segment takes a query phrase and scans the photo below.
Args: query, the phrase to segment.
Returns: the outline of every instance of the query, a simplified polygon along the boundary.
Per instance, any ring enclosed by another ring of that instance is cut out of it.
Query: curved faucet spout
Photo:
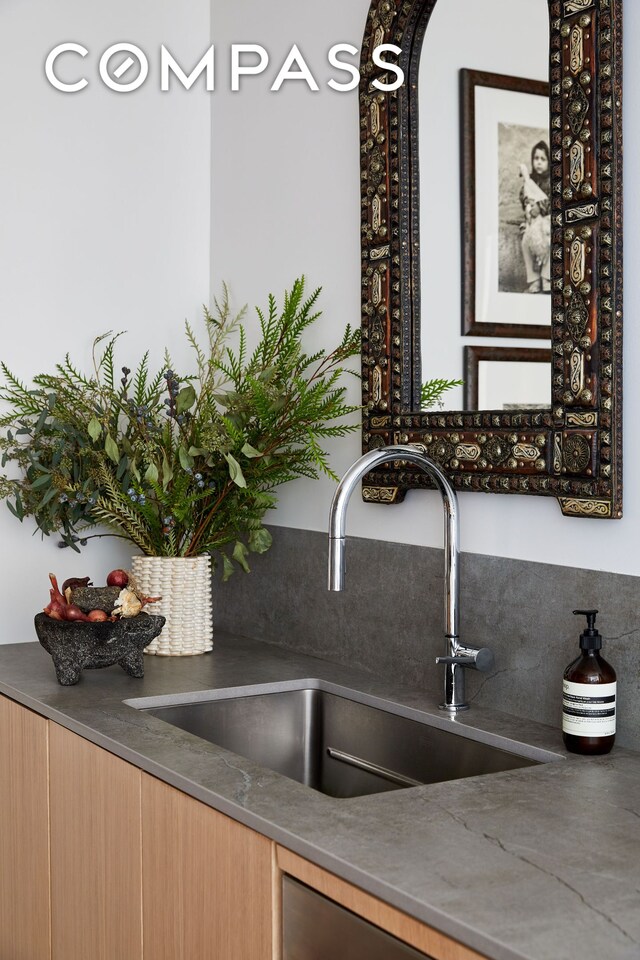
[[[330,510],[329,523],[329,590],[338,591],[344,589],[345,559],[345,529],[347,509],[351,495],[363,476],[376,467],[391,461],[403,460],[418,466],[432,478],[441,494],[444,508],[444,543],[445,555],[444,600],[445,636],[457,639],[459,630],[459,524],[457,496],[449,480],[438,464],[414,447],[399,445],[370,452],[362,456],[347,470],[334,495]]]
[[[489,670],[492,663],[491,652],[461,644],[459,636],[459,519],[456,493],[441,467],[415,447],[399,445],[369,452],[357,460],[347,471],[336,490],[330,509],[329,526],[329,590],[340,591],[344,588],[345,562],[345,526],[347,509],[351,495],[363,476],[376,467],[388,462],[401,460],[416,465],[431,477],[441,494],[444,511],[444,550],[445,554],[444,605],[445,634],[447,655],[437,660],[445,665],[445,696],[442,708],[454,714],[467,708],[464,691],[464,667]]]

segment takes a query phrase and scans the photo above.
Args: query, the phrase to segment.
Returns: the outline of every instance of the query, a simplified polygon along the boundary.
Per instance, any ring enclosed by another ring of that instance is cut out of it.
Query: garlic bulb
[[[131,618],[137,616],[142,610],[143,604],[136,594],[127,588],[123,588],[120,592],[112,615],[124,618]]]

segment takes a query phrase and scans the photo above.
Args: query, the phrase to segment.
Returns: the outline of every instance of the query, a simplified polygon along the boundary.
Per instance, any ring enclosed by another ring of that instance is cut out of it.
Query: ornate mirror
[[[400,443],[416,444],[445,468],[457,490],[556,496],[565,515],[613,518],[622,516],[622,0],[374,0],[369,11],[362,52],[360,106],[362,171],[362,238],[364,450]],[[363,489],[365,500],[386,503],[401,501],[407,489],[430,485],[426,476],[400,461],[368,476]],[[372,52],[382,44],[396,44],[405,81],[397,90],[380,90],[374,80],[391,85],[396,75],[375,64]],[[439,378],[465,382],[444,393],[439,407],[427,408],[423,382]]]

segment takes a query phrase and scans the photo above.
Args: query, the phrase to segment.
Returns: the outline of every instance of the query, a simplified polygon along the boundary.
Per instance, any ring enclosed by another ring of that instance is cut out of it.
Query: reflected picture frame
[[[464,351],[464,395],[465,409],[470,410],[482,409],[481,404],[485,403],[482,393],[482,386],[480,372],[480,363],[490,363],[495,366],[494,383],[499,381],[499,365],[504,363],[543,364],[550,369],[552,354],[550,348],[531,348],[484,346],[465,346]],[[518,410],[520,405],[503,406],[502,409]],[[531,403],[521,405],[525,409],[530,409]]]
[[[538,216],[539,205],[532,198],[525,209],[524,182],[519,168],[533,164],[534,147],[543,142],[546,146],[548,179],[550,174],[549,84],[541,81],[462,68],[460,72],[461,123],[462,289],[462,334],[472,336],[551,339],[551,301],[549,280],[541,281],[539,253],[525,250],[530,232],[534,238],[542,224],[550,232],[550,195],[547,200],[546,219]],[[547,232],[546,272],[549,279],[551,239]],[[533,196],[542,196],[537,185],[528,179]],[[536,282],[538,289],[529,293]]]

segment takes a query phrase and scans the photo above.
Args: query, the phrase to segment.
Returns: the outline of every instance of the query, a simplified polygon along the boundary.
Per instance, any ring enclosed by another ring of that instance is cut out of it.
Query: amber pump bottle
[[[563,739],[568,750],[575,753],[590,755],[605,754],[611,750],[615,739],[616,719],[616,674],[613,668],[600,654],[603,638],[594,626],[598,610],[574,610],[573,614],[587,616],[587,628],[580,636],[580,656],[566,668],[563,680]]]

